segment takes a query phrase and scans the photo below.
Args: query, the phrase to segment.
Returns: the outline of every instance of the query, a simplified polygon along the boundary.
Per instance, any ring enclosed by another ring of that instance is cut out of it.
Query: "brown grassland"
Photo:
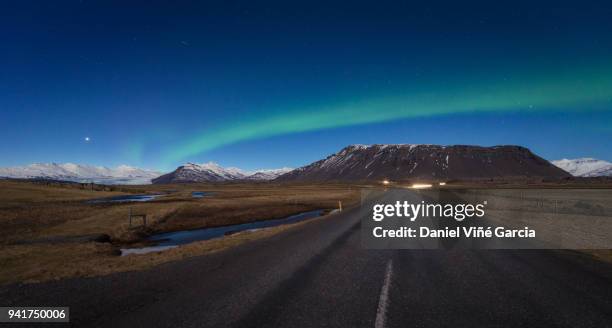
[[[142,244],[143,237],[151,233],[219,226],[285,217],[293,214],[316,209],[334,209],[341,200],[344,206],[351,206],[359,200],[359,187],[347,185],[282,185],[267,183],[235,184],[199,184],[132,186],[114,187],[115,191],[104,190],[96,185],[93,189],[79,184],[53,184],[0,180],[0,284],[16,282],[33,282],[80,276],[92,276],[114,272],[144,269],[161,263],[220,250],[252,239],[265,237],[291,227],[284,226],[248,233],[241,233],[214,240],[194,243],[162,252],[120,257],[118,249],[127,245],[136,246]],[[87,200],[130,193],[165,193],[161,198],[148,202],[90,204]],[[130,209],[136,214],[147,214],[147,227],[129,227],[128,216]],[[112,242],[102,243],[73,238],[93,234],[104,234],[109,236]],[[204,198],[192,198],[191,191],[206,191],[214,193]]]

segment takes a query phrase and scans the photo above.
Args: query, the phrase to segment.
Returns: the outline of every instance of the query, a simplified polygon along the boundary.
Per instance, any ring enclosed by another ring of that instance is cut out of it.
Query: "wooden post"
[[[342,202],[340,201],[338,201],[339,206],[339,210],[342,211]]]

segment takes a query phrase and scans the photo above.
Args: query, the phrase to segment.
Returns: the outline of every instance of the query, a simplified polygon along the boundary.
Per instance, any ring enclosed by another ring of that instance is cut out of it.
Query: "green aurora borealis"
[[[144,5],[138,2],[109,3],[104,1],[18,2],[6,7],[2,22],[4,34],[0,106],[0,167],[19,166],[35,163],[68,162],[112,167],[123,165],[169,171],[186,162],[209,162],[248,169],[305,166],[350,144],[401,143],[492,145],[522,145],[547,160],[589,157],[612,161],[612,76],[612,1],[514,1],[506,3],[487,1],[445,1],[441,2],[385,1],[266,2],[240,1],[157,2]]]
[[[428,92],[419,92],[388,96],[341,101],[329,105],[297,108],[289,108],[279,113],[261,118],[237,120],[227,125],[210,130],[204,131],[180,144],[167,153],[164,159],[168,163],[181,161],[199,154],[238,142],[294,133],[420,117],[454,114],[489,112],[522,112],[554,110],[560,108],[565,110],[588,111],[590,106],[609,104],[612,100],[612,69],[607,66],[561,74],[545,76],[532,74],[528,80],[512,81],[499,81],[495,83],[467,83],[470,87],[463,87],[457,82],[454,87],[433,88]]]

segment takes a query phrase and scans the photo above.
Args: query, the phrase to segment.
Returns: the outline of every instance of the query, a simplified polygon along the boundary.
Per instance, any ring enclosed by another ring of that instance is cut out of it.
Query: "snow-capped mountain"
[[[591,158],[579,158],[577,159],[565,159],[557,160],[550,162],[558,167],[568,172],[574,176],[585,177],[608,176],[612,176],[612,163],[602,160]]]
[[[290,168],[284,167],[285,168],[275,169],[271,169],[259,170],[247,176],[248,181],[249,180],[271,180],[275,179],[281,175],[289,172],[293,170],[294,169]]]
[[[173,183],[208,182],[217,182],[247,180],[271,180],[292,170],[289,168],[249,171],[242,170],[234,167],[225,168],[213,162],[200,164],[188,163],[179,167],[174,171],[152,180],[154,184]]]
[[[526,148],[518,146],[500,146],[488,147],[457,145],[451,146],[404,144],[379,145],[351,145],[324,159],[294,170],[279,177],[277,181],[350,181],[391,179],[396,181],[410,179],[432,180],[462,178],[469,179],[476,178],[543,177],[560,178],[569,176],[569,174],[536,155]]]
[[[150,184],[152,179],[159,176],[161,173],[151,170],[142,169],[125,165],[122,165],[115,168],[110,168],[99,166],[86,165],[70,163],[36,163],[25,166],[0,168],[0,177],[11,178],[32,179],[37,178],[59,180],[81,182],[91,182],[107,184]]]

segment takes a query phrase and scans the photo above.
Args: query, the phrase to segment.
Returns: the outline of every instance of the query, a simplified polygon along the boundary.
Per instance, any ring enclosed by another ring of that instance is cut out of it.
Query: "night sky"
[[[125,164],[168,171],[185,162],[213,162],[247,169],[302,166],[351,144],[394,143],[465,144],[485,145],[516,144],[525,146],[547,159],[593,157],[612,161],[612,3],[608,1],[448,2],[323,2],[197,1],[190,2],[66,1],[18,1],[2,3],[0,67],[0,166],[22,165],[34,162],[71,162],[111,166]]]

